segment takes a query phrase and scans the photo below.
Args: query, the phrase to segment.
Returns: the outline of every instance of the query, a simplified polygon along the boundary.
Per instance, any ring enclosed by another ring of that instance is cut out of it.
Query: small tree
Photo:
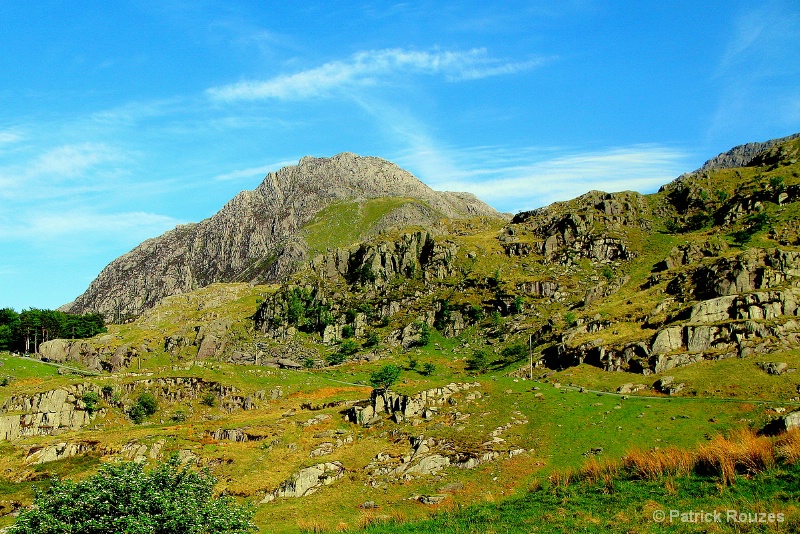
[[[377,389],[387,389],[395,383],[399,377],[401,371],[400,368],[392,364],[390,364],[383,367],[379,370],[372,373],[370,377],[370,384]]]
[[[142,423],[146,417],[155,414],[158,408],[157,402],[154,396],[148,392],[143,392],[139,397],[134,405],[130,408],[128,413],[132,420],[137,424]]]
[[[98,403],[100,402],[100,396],[94,391],[88,391],[83,395],[82,400],[84,404],[86,410],[89,414],[93,414],[95,410],[96,411]]]
[[[254,512],[253,508],[239,506],[228,497],[214,498],[213,489],[216,480],[207,472],[194,472],[187,466],[182,467],[177,457],[173,457],[147,473],[139,463],[104,464],[97,474],[77,482],[52,479],[50,488],[43,490],[36,488],[34,507],[21,513],[15,524],[10,527],[9,534],[72,533],[80,534],[99,533],[224,534],[244,534],[257,531],[252,519]]]
[[[484,349],[476,349],[473,353],[466,361],[468,370],[476,371],[482,373],[486,371],[490,364],[490,357],[488,351]]]
[[[434,364],[430,362],[427,362],[423,364],[422,368],[419,372],[424,376],[429,376],[435,372],[436,368],[435,364]]]

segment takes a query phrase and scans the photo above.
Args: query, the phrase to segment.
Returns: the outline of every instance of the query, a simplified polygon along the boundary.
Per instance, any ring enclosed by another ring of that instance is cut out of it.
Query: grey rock
[[[167,295],[184,293],[215,282],[242,281],[258,283],[282,281],[307,259],[307,247],[301,235],[302,230],[318,212],[335,202],[347,199],[366,199],[384,197],[414,198],[427,204],[428,209],[407,208],[376,229],[432,222],[442,214],[449,217],[502,216],[470,194],[433,191],[408,172],[385,160],[343,153],[330,158],[302,158],[298,165],[286,167],[268,175],[255,190],[241,192],[212,217],[196,224],[181,225],[157,238],[150,239],[108,265],[81,296],[63,309],[75,313],[98,311],[113,319],[121,315],[139,315]]]

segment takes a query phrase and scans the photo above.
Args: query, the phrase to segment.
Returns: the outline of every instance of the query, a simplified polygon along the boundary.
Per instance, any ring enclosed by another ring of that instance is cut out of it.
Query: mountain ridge
[[[216,282],[243,281],[254,283],[281,281],[306,259],[307,247],[300,231],[320,210],[338,201],[398,197],[414,198],[430,206],[432,212],[425,214],[418,210],[402,219],[405,224],[419,215],[418,224],[429,225],[438,217],[456,218],[478,216],[503,217],[498,212],[469,193],[436,192],[396,165],[380,158],[359,156],[345,152],[329,158],[304,157],[298,163],[268,174],[254,190],[240,192],[211,217],[200,222],[181,226],[148,240],[111,262],[76,300],[62,307],[64,311],[79,313],[94,311],[105,314],[111,321],[119,321],[148,309],[165,296],[184,292]]]

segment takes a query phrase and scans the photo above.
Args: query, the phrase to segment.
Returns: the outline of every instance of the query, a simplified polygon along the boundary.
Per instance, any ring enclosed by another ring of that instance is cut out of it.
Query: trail
[[[40,360],[35,358],[24,356],[9,356],[11,357],[26,360],[65,369],[72,371],[76,373],[91,376],[102,376],[102,373],[88,370],[71,367],[65,365],[52,362],[48,362]]]

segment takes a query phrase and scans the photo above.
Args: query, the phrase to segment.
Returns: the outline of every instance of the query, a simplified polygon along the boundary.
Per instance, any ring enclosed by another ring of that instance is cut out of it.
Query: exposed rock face
[[[412,395],[404,395],[395,393],[388,390],[373,390],[369,401],[353,407],[347,411],[345,417],[350,422],[366,426],[380,421],[385,414],[391,414],[396,421],[418,417],[425,417],[430,408],[443,405],[450,399],[453,394],[471,389],[481,387],[479,382],[473,383],[452,383],[442,387],[423,391]]]
[[[266,495],[262,502],[268,502],[280,497],[303,497],[314,493],[324,486],[332,484],[343,476],[345,472],[345,468],[339,461],[318,464],[302,469],[285,482],[274,492]]]
[[[92,391],[99,394],[99,388],[79,384],[77,385],[52,390],[30,396],[16,395],[5,401],[0,411],[0,440],[13,440],[21,436],[55,435],[71,430],[78,430],[90,424],[100,412],[87,411],[81,400],[85,392]]]
[[[643,215],[647,214],[648,208],[642,195],[633,192],[611,193],[592,191],[571,201],[558,203],[532,211],[518,213],[511,223],[521,225],[532,233],[536,240],[531,242],[521,242],[512,237],[501,239],[508,255],[524,255],[535,253],[544,256],[545,262],[569,265],[582,257],[600,263],[630,260],[637,254],[628,247],[626,240],[616,235],[623,235],[626,228],[646,228],[649,224]]]
[[[696,172],[739,167],[750,165],[756,157],[763,152],[768,150],[777,145],[796,138],[800,137],[800,133],[781,138],[775,139],[764,142],[757,142],[740,145],[709,160]]]
[[[299,163],[269,174],[255,190],[242,192],[232,199],[214,216],[199,223],[180,226],[157,238],[146,241],[107,266],[85,292],[64,310],[76,313],[98,310],[112,320],[129,315],[138,315],[166,296],[185,292],[217,282],[273,282],[283,280],[306,259],[306,246],[299,233],[320,210],[338,201],[391,197],[413,198],[425,202],[436,216],[451,217],[500,216],[496,211],[470,194],[433,191],[408,172],[385,160],[343,153],[331,158],[303,158]],[[414,216],[406,211],[396,217],[398,225],[414,224]]]

